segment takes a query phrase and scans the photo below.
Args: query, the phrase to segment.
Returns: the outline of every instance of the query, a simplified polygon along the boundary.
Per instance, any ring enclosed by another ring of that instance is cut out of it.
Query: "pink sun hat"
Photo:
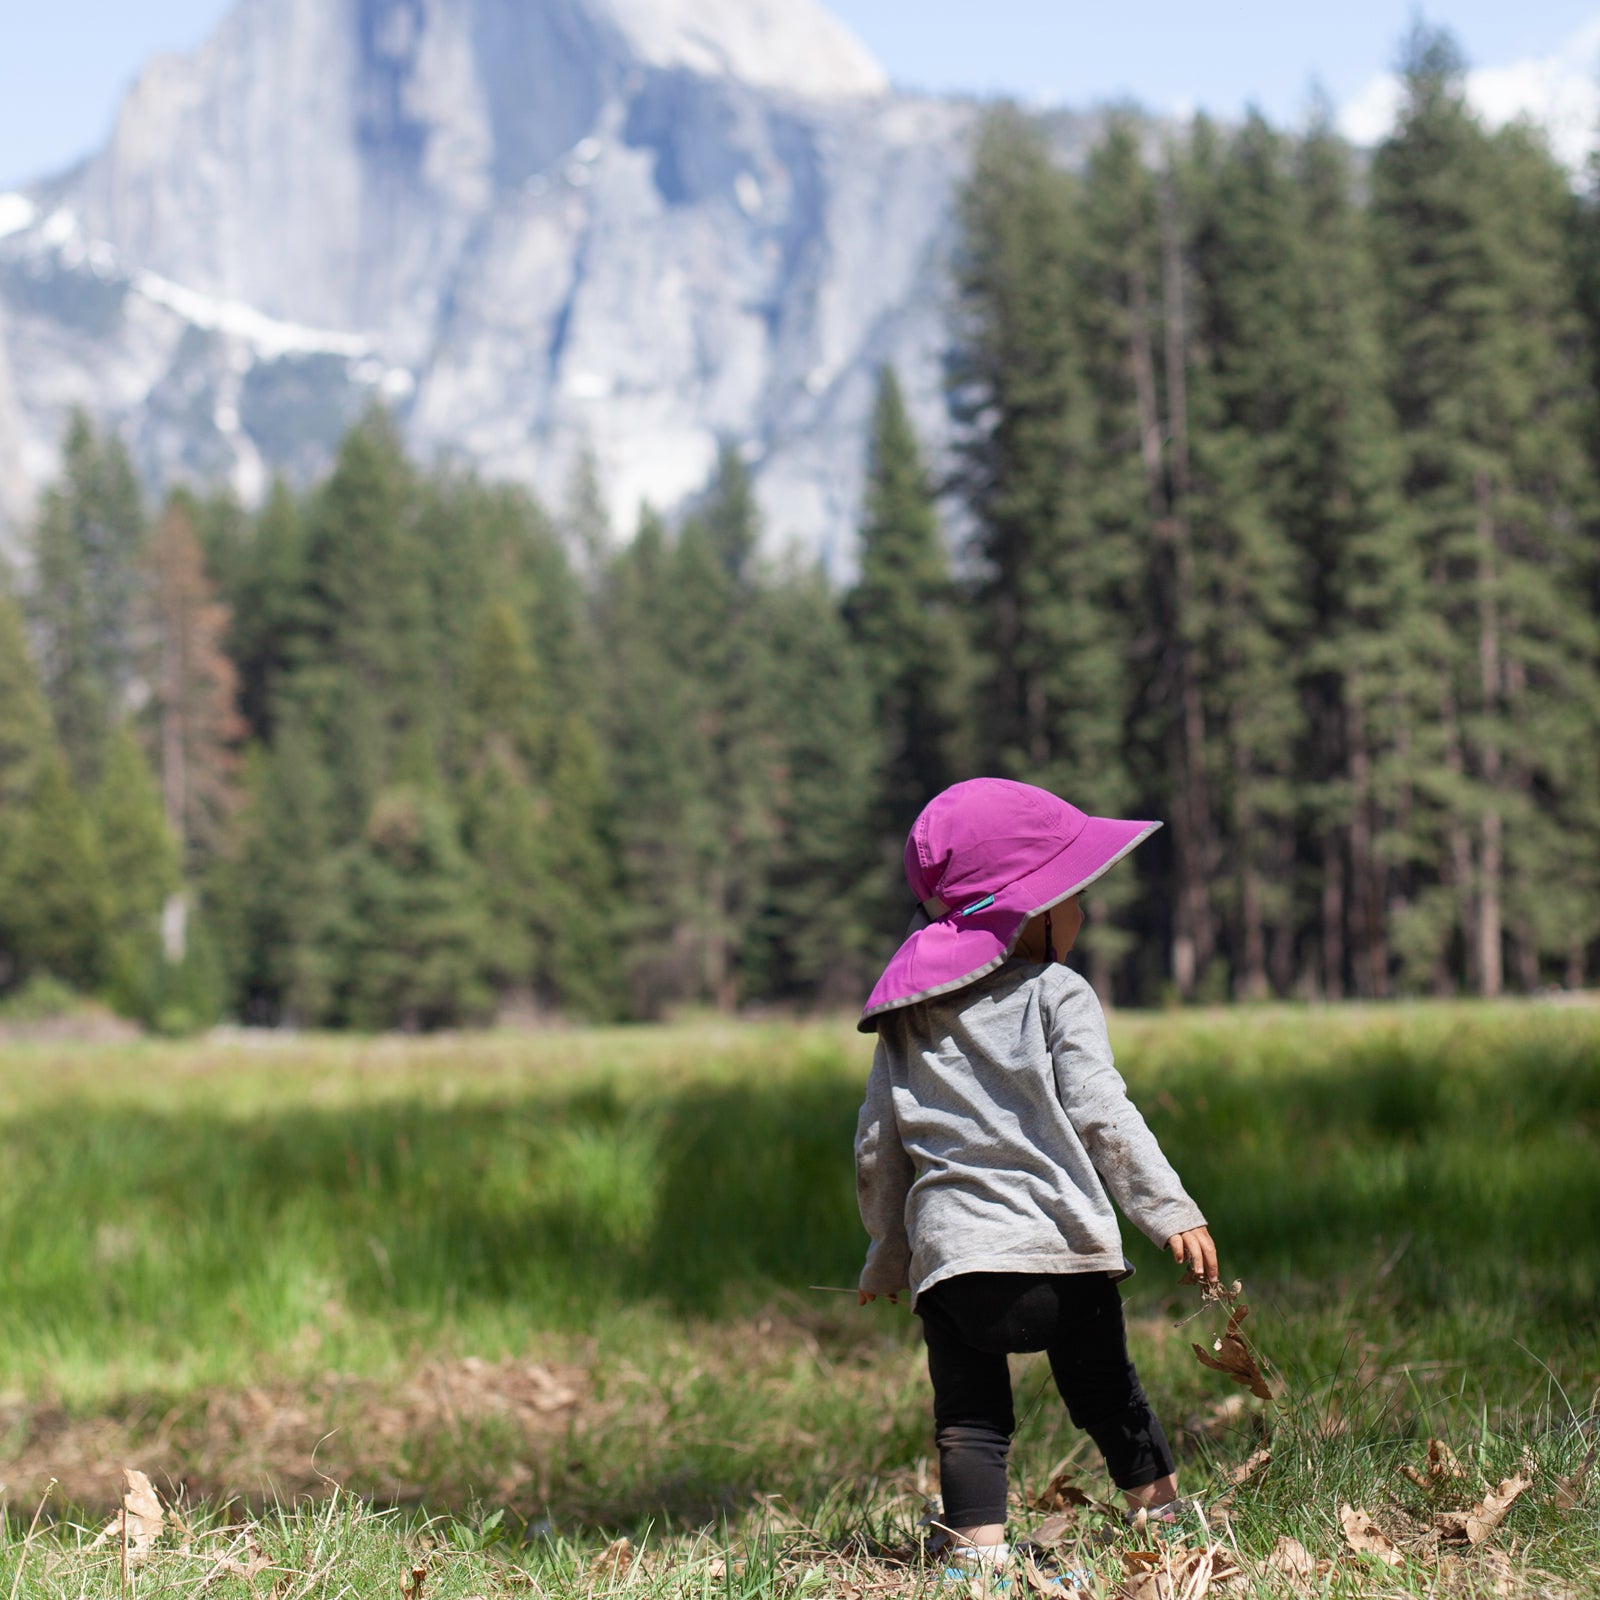
[[[885,969],[868,1000],[858,1026],[862,1032],[874,1032],[879,1014],[960,989],[998,967],[1009,957],[1027,920],[1082,891],[1162,825],[1158,822],[1091,817],[1042,788],[1012,780],[979,777],[949,787],[928,803],[910,830],[904,857],[907,882],[920,905],[917,923]]]

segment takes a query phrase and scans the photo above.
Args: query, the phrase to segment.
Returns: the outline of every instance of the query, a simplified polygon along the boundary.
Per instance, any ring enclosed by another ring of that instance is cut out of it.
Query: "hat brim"
[[[1091,816],[1071,843],[1044,864],[996,893],[993,903],[967,916],[953,911],[912,930],[890,960],[868,1000],[858,1024],[859,1032],[873,1032],[880,1014],[958,990],[996,969],[1010,957],[1024,926],[1033,917],[1084,890],[1163,825],[1158,821],[1134,821]]]

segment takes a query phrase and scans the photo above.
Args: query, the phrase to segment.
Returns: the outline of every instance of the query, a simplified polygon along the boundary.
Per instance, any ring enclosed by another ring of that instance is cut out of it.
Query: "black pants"
[[[1101,1450],[1113,1481],[1123,1490],[1148,1485],[1174,1470],[1174,1460],[1158,1419],[1152,1413],[1128,1354],[1120,1294],[1108,1274],[1023,1274],[975,1273],[944,1280],[918,1297],[932,1383],[945,1524],[955,1528],[1004,1523],[1006,1519],[1006,1463],[1015,1420],[1007,1353],[1045,1351],[1058,1389],[1074,1424],[1089,1434]]]

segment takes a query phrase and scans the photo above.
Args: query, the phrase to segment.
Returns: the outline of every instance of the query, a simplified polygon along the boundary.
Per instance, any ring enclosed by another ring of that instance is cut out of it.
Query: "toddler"
[[[926,1341],[940,1463],[946,1557],[978,1572],[1005,1561],[1007,1458],[1015,1422],[1007,1353],[1043,1350],[1071,1419],[1094,1439],[1127,1503],[1161,1520],[1177,1519],[1174,1458],[1128,1356],[1118,1282],[1129,1274],[1112,1205],[1201,1279],[1215,1282],[1218,1262],[1204,1217],[1161,1152],[1113,1065],[1103,1012],[1085,979],[1060,964],[1082,925],[1078,895],[1161,824],[1092,817],[1031,784],[982,777],[951,787],[930,801],[912,828],[905,852],[906,876],[921,913],[870,996],[859,1027],[879,1037],[856,1136],[857,1199],[871,1241],[859,1284],[860,1303],[910,1288]]]

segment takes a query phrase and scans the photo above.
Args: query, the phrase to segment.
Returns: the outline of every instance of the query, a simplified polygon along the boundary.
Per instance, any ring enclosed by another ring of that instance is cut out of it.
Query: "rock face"
[[[951,194],[964,166],[975,113],[966,103],[894,96],[864,48],[811,0],[243,0],[195,56],[155,60],[126,98],[107,146],[77,170],[0,200],[0,512],[12,525],[51,471],[68,409],[78,403],[120,429],[150,484],[225,477],[250,498],[280,469],[302,480],[322,468],[345,425],[375,396],[392,405],[422,459],[445,453],[559,499],[579,453],[591,449],[625,533],[642,498],[668,510],[705,482],[721,438],[737,439],[755,466],[770,537],[848,567],[867,418],[878,364],[894,361],[934,442],[939,438]]]

